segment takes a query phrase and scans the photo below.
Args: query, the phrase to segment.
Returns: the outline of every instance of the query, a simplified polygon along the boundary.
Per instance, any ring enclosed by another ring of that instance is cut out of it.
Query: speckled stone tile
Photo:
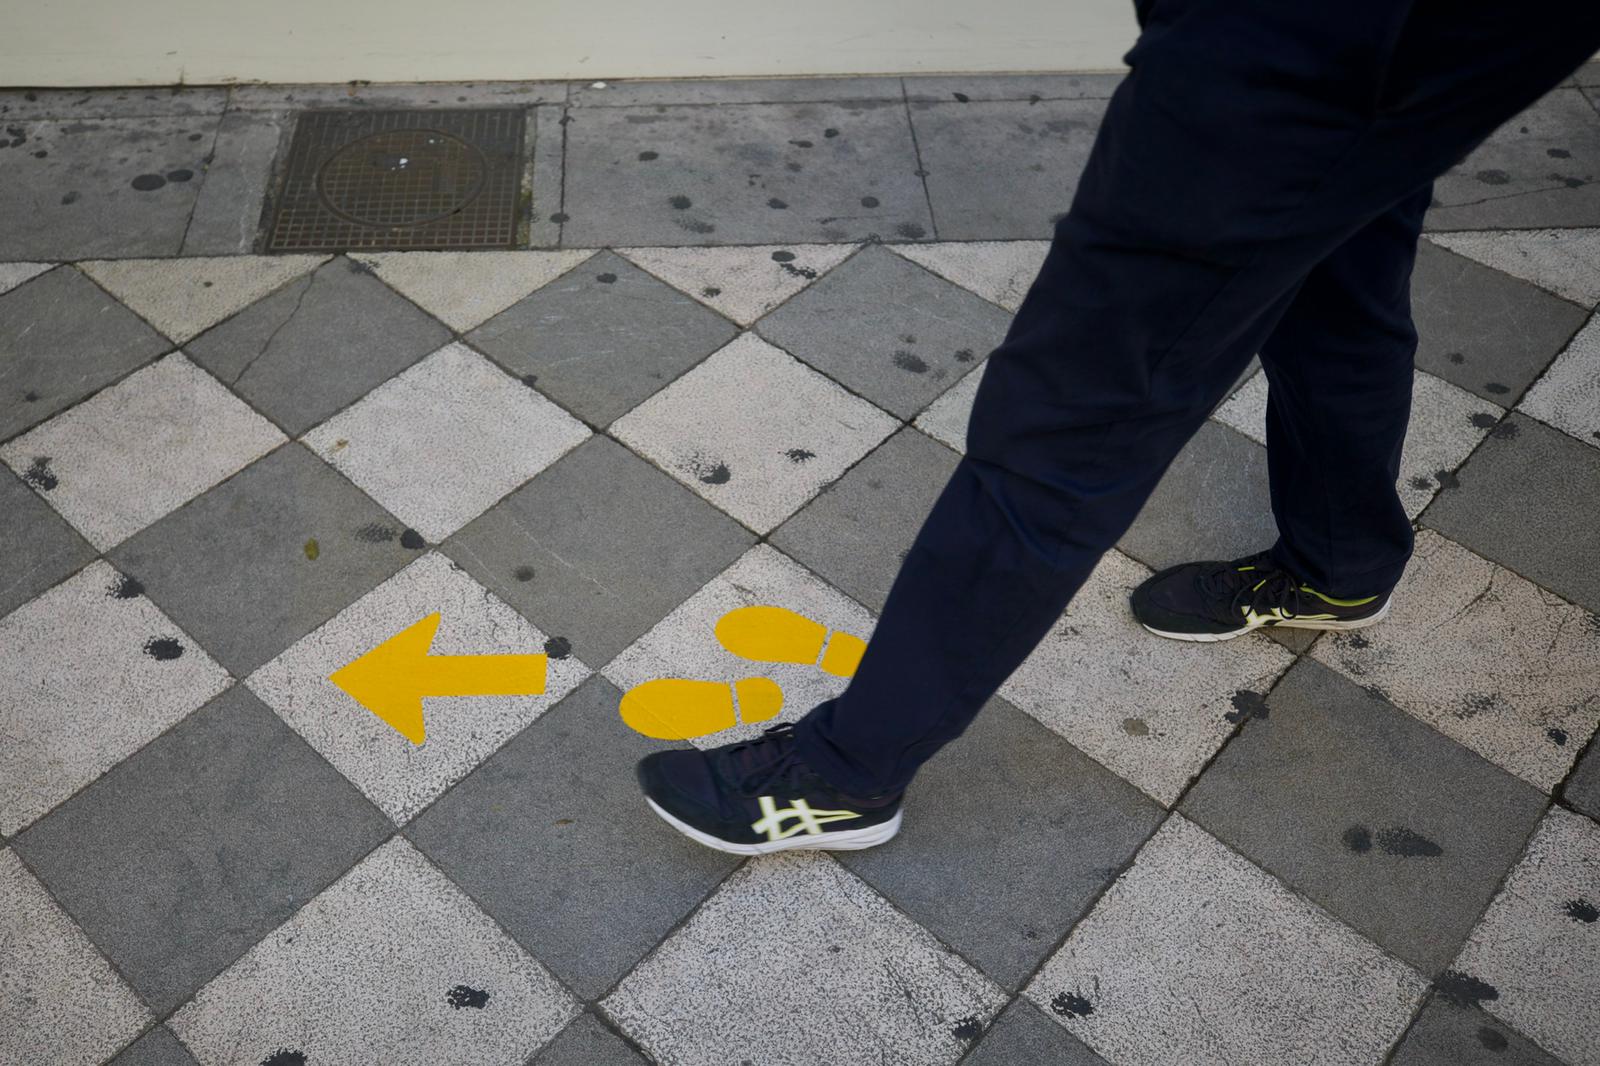
[[[662,823],[634,788],[633,764],[662,745],[630,730],[616,715],[621,693],[602,678],[591,678],[467,777],[409,827],[406,834],[515,938],[583,998],[602,996],[705,898],[737,865],[738,858],[700,846]]]
[[[784,693],[783,710],[774,720],[745,724],[692,741],[702,748],[750,739],[779,721],[793,721],[821,702],[841,694],[847,682],[808,664],[753,662],[739,658],[722,648],[713,634],[717,620],[733,609],[754,605],[778,606],[796,611],[834,630],[869,640],[874,620],[864,609],[773,548],[759,544],[718,575],[601,670],[622,692],[651,679],[668,678],[732,681],[759,676],[777,681]]]
[[[981,1027],[1005,1005],[1005,994],[826,855],[764,857],[741,868],[658,951],[633,971],[600,1007],[657,1060],[675,1066],[697,1066],[751,1060],[774,1066],[825,1062],[839,1066],[949,1066],[970,1046],[959,1033]]]
[[[762,336],[902,418],[912,418],[1003,340],[1012,316],[996,306],[881,247],[868,247],[762,320],[755,327]]]
[[[256,248],[263,223],[264,207],[274,183],[275,165],[286,156],[294,119],[291,114],[230,110],[222,116],[203,167],[200,190],[179,254],[186,256],[224,256],[250,253]]]
[[[170,256],[178,254],[200,185],[197,179],[220,116],[209,115],[31,120],[0,116],[0,125],[10,136],[6,181],[0,185],[0,215],[8,220],[0,236],[0,259],[10,260],[137,256]]]
[[[1384,623],[1371,629],[1327,635],[1312,648],[1312,656],[1547,793],[1561,780],[1600,720],[1600,696],[1592,682],[1600,673],[1600,626],[1594,616],[1430,530],[1417,534],[1415,551]]]
[[[1600,126],[1594,110],[1578,88],[1556,88],[1504,124],[1478,148],[1434,182],[1435,205],[1425,221],[1429,230],[1448,230],[1498,228],[1519,229],[1600,225],[1600,184],[1593,180],[1600,167]]]
[[[387,837],[390,824],[357,790],[243,687],[235,685],[118,765],[28,829],[12,843],[55,896],[155,1011],[169,1012]]]
[[[612,425],[612,435],[653,461],[697,493],[759,533],[769,532],[897,428],[897,420],[755,335],[746,332]]]
[[[1422,977],[1311,905],[1185,819],[1174,815],[1139,854],[1134,866],[1113,885],[1026,990],[1027,997],[1108,1060],[1123,1066],[1154,1066],[1180,1062],[1202,1066],[1276,1066],[1283,1063],[1336,1066],[1379,1063],[1400,1036],[1427,988]]]
[[[585,1013],[569,1025],[533,1059],[529,1066],[646,1066],[645,1060],[591,1014]]]
[[[932,225],[904,103],[897,91],[892,99],[829,102],[727,104],[716,108],[673,104],[572,108],[567,126],[563,242],[571,247],[672,246],[854,241],[870,237],[916,239],[931,235]]]
[[[1436,233],[1428,236],[1432,242],[1473,260],[1539,286],[1548,291],[1586,307],[1600,305],[1600,229],[1546,229],[1542,230],[1480,231]]]
[[[1145,632],[1132,617],[1126,598],[1151,571],[1113,549],[1104,556],[1057,625],[1000,690],[1002,696],[1159,801],[1170,805],[1294,659],[1291,653],[1258,633],[1221,644],[1200,644],[1163,639]]]
[[[985,101],[1018,100],[1036,102],[1044,100],[1109,98],[1125,75],[1112,73],[1056,74],[1044,73],[1003,74],[973,73],[906,77],[904,81],[907,98],[912,102]]]
[[[1396,487],[1409,518],[1416,519],[1438,493],[1441,483],[1451,481],[1454,472],[1504,415],[1504,409],[1425,371],[1414,372],[1411,417],[1403,447],[1400,472]],[[1256,374],[1222,406],[1214,417],[1263,445],[1267,444],[1265,422],[1269,389],[1264,371]]]
[[[746,328],[846,259],[858,247],[850,244],[796,244],[791,246],[767,245],[718,248],[621,248],[616,250],[647,271]]]
[[[1513,412],[1458,471],[1455,488],[1441,493],[1422,516],[1422,522],[1485,557],[1490,558],[1595,613],[1600,613],[1600,539],[1580,533],[1593,528],[1593,517],[1600,506],[1600,453],[1566,434]]]
[[[1573,340],[1518,404],[1518,409],[1562,431],[1592,447],[1600,449],[1600,317],[1595,317]]]
[[[1556,807],[1549,814],[1454,965],[1459,987],[1488,1010],[1573,1066],[1593,1066],[1600,1061],[1600,1015],[1592,1008],[1600,992],[1600,825]]]
[[[1035,241],[959,241],[936,243],[887,245],[890,249],[1013,313],[1017,311],[1040,270],[1050,246],[1049,240]]]
[[[0,441],[8,438],[54,415],[172,347],[170,343],[72,267],[63,267],[46,272],[0,297],[0,411]]]
[[[0,986],[0,1060],[10,1063],[49,1063],[53,1066],[90,1066],[102,1062],[150,1022],[149,1012],[93,947],[82,931],[63,913],[10,849],[0,850]]]
[[[0,620],[0,646],[6,649],[7,668],[0,672],[0,733],[9,739],[0,748],[0,831],[11,836],[210,699],[231,683],[223,668],[108,563],[98,561]]]
[[[611,423],[734,337],[738,330],[727,320],[608,250],[602,252],[526,297],[469,334],[466,340],[581,418],[599,427]]]
[[[348,607],[244,680],[247,686],[396,822],[405,823],[588,676],[589,668],[483,588],[443,555],[430,552]],[[329,680],[330,675],[417,622],[435,613],[442,614],[430,655],[549,654],[545,690],[538,694],[424,699],[425,742],[415,745]]]
[[[11,262],[13,263],[0,263],[0,296],[52,268],[53,264],[41,263]]]
[[[305,444],[430,542],[439,542],[588,437],[590,430],[558,406],[460,343],[452,343],[395,377],[304,436]]]
[[[203,1065],[270,1060],[318,1062],[422,1061],[441,1064],[511,1064],[524,1062],[579,1012],[577,1004],[537,961],[517,947],[456,887],[403,840],[394,840],[377,850],[208,985],[168,1023]]]
[[[965,376],[924,410],[913,422],[916,427],[959,453],[964,454],[966,449],[966,433],[977,390],[987,366],[986,361]]]
[[[1050,1022],[1027,999],[1017,999],[993,1024],[976,1048],[962,1062],[964,1066],[1107,1066],[1106,1062],[1060,1026]]]
[[[636,107],[641,105],[801,103],[815,103],[866,100],[888,103],[902,100],[902,88],[898,76],[868,76],[852,77],[804,77],[784,78],[744,77],[657,79],[607,79],[603,82],[573,81],[569,99],[574,107]]]
[[[1435,976],[1452,960],[1535,828],[1548,803],[1544,794],[1318,663],[1303,659],[1288,673],[1183,799],[1182,812],[1207,830],[1424,974]]]
[[[1503,407],[1513,404],[1585,322],[1585,311],[1535,286],[1423,241],[1419,245],[1412,281],[1412,308],[1419,339],[1415,365]]]
[[[98,549],[105,551],[282,444],[286,439],[278,429],[178,352],[165,357],[0,448],[0,457]]]
[[[1049,240],[1056,220],[1068,210],[1107,104],[1103,98],[1029,101],[911,102],[910,109],[938,237],[945,240]],[[994,160],[1005,160],[1005,166],[994,166]]]
[[[1563,1066],[1560,1062],[1526,1038],[1479,1009],[1454,1002],[1436,994],[1416,1019],[1389,1061],[1390,1066]]]
[[[873,610],[880,610],[907,551],[957,464],[959,457],[913,428],[902,429],[771,534],[770,542]]]
[[[149,1031],[111,1060],[108,1066],[197,1066],[194,1059],[167,1027],[161,1026]]]
[[[183,343],[268,294],[326,262],[329,256],[242,256],[158,259],[93,260],[78,264],[84,272],[173,341]]]
[[[21,480],[7,471],[0,471],[0,543],[5,545],[7,564],[0,572],[0,618],[9,613],[72,572],[95,558],[95,551],[70,525]]]
[[[545,630],[563,635],[581,660],[599,665],[608,661],[751,547],[756,538],[726,515],[608,437],[594,436],[451,537],[442,548],[478,581]]]
[[[373,277],[365,266],[341,256],[282,287],[186,346],[186,353],[292,435],[299,435],[450,340],[449,331]]]
[[[593,250],[559,251],[432,251],[352,254],[352,258],[371,267],[381,279],[458,333],[467,332],[591,258]]]

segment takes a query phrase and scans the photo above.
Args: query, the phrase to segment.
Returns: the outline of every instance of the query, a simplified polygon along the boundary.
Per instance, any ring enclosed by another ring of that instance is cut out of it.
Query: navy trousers
[[[1318,590],[1343,598],[1376,594],[1396,584],[1411,552],[1411,530],[1394,488],[1409,413],[1415,339],[1407,296],[1412,259],[1433,180],[1600,49],[1600,4],[1592,0],[1347,0],[1339,5],[1280,0],[1138,0],[1142,33],[1125,59],[1131,70],[1112,97],[1074,199],[1002,344],[990,354],[968,427],[967,451],[909,549],[858,671],[844,694],[815,708],[795,727],[802,757],[837,787],[865,798],[899,791],[942,745],[955,738],[1048,631],[1104,552],[1126,531],[1170,463],[1257,352],[1270,380],[1267,450],[1278,532],[1274,555]]]

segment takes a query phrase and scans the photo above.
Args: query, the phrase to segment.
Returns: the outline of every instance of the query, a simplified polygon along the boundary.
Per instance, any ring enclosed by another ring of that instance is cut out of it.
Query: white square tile
[[[1429,373],[1415,370],[1411,416],[1403,448],[1397,489],[1409,518],[1417,518],[1440,489],[1439,473],[1451,472],[1461,465],[1503,414],[1505,410]],[[1258,371],[1228,400],[1220,406],[1214,417],[1259,443],[1266,445],[1266,411],[1269,389],[1264,371]]]
[[[1457,981],[1485,983],[1495,994],[1482,997],[1481,1005],[1574,1066],[1600,1066],[1600,916],[1600,825],[1555,806],[1542,822],[1523,857],[1458,956],[1453,968]]]
[[[227,687],[227,673],[143,595],[130,593],[134,588],[109,564],[99,560],[0,620],[0,831],[12,836]]]
[[[744,333],[611,426],[613,434],[717,506],[762,534],[770,531],[900,426],[896,419],[753,334]]]
[[[1171,805],[1234,729],[1240,715],[1254,706],[1252,694],[1265,694],[1295,658],[1292,652],[1259,633],[1222,643],[1205,644],[1171,640],[1150,634],[1135,622],[1128,604],[1129,593],[1152,572],[1114,549],[1103,557],[1058,623],[1000,690],[1005,698],[1162,803]]]
[[[327,255],[241,256],[87,261],[79,264],[84,272],[172,340],[181,344],[330,259]]]
[[[645,270],[746,328],[844,260],[859,246],[851,244],[800,244],[723,247],[652,247],[620,248],[616,250]]]
[[[587,438],[590,430],[551,401],[509,376],[463,344],[452,342],[304,435],[304,443],[431,542],[438,543]]]
[[[21,1066],[34,1063],[56,1066],[93,1066],[106,1060],[151,1021],[149,1012],[93,946],[82,930],[61,910],[10,849],[0,850],[0,1062]]]
[[[1051,241],[989,241],[901,244],[886,246],[908,259],[1014,313],[1020,306],[1047,257]]]
[[[971,1045],[954,1031],[988,1022],[1006,1003],[1004,992],[827,856],[787,855],[756,859],[735,873],[679,931],[623,981],[601,1007],[658,1062],[675,1066],[726,1066],[731,1063],[937,1066],[956,1062]]]
[[[105,551],[230,476],[286,441],[282,432],[179,352],[165,357],[0,448],[0,458],[20,474],[97,548]]]
[[[208,984],[168,1024],[202,1065],[267,1062],[280,1052],[299,1052],[306,1063],[412,1063],[520,1066],[580,1011],[572,996],[404,839],[396,838],[383,845]]]
[[[914,422],[915,426],[959,453],[965,454],[967,430],[977,391],[987,368],[986,362],[965,376],[924,410]]]
[[[1573,339],[1529,390],[1517,408],[1593,447],[1600,448],[1600,315],[1596,315]]]
[[[1586,307],[1593,307],[1600,302],[1600,229],[1548,229],[1532,231],[1483,231],[1428,234],[1430,241],[1483,264],[1529,282]]]
[[[1025,996],[1109,1061],[1122,1066],[1355,1066],[1380,1063],[1405,1029],[1427,986],[1423,978],[1180,816],[1173,815],[1026,988]]]
[[[466,333],[596,254],[594,249],[549,251],[434,251],[356,254],[353,258],[373,268],[380,278],[457,332]]]
[[[1383,624],[1363,630],[1325,635],[1310,650],[1313,656],[1488,759],[1548,792],[1561,780],[1600,722],[1600,626],[1595,616],[1432,531],[1423,529],[1416,535],[1415,552],[1394,595],[1391,612]]]
[[[796,720],[821,702],[842,694],[848,682],[811,665],[755,662],[732,655],[718,643],[713,629],[724,614],[741,607],[762,605],[789,608],[834,631],[869,640],[875,621],[866,609],[769,545],[757,545],[668,615],[603,668],[602,674],[625,692],[646,681],[667,678],[733,682],[751,677],[766,677],[778,683],[784,694],[783,710],[777,717],[693,740],[697,746],[709,747],[751,738],[776,723]]]
[[[587,677],[590,670],[576,659],[550,657],[543,694],[426,698],[423,703],[426,740],[417,746],[329,680],[333,673],[434,612],[442,615],[430,655],[538,654],[544,652],[547,637],[441,554],[429,552],[247,677],[245,684],[397,823],[404,823]]]

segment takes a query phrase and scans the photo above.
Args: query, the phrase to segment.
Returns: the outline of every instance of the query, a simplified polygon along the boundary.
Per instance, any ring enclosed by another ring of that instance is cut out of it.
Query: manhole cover
[[[515,243],[524,115],[519,109],[427,111],[320,111],[303,113],[298,120],[267,248],[272,252],[351,249],[506,248]]]

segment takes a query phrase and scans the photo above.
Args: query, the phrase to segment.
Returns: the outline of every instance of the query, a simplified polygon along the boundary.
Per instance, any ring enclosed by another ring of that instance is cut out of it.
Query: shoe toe
[[[653,753],[640,760],[636,768],[636,776],[645,795],[671,814],[684,820],[698,823],[717,816],[720,806],[720,797],[709,760],[704,753],[696,749],[677,749]]]
[[[1167,568],[1154,574],[1136,587],[1130,595],[1130,606],[1136,621],[1155,629],[1176,632],[1200,631],[1215,627],[1215,623],[1197,612],[1198,605],[1193,590],[1197,564],[1189,563]]]

